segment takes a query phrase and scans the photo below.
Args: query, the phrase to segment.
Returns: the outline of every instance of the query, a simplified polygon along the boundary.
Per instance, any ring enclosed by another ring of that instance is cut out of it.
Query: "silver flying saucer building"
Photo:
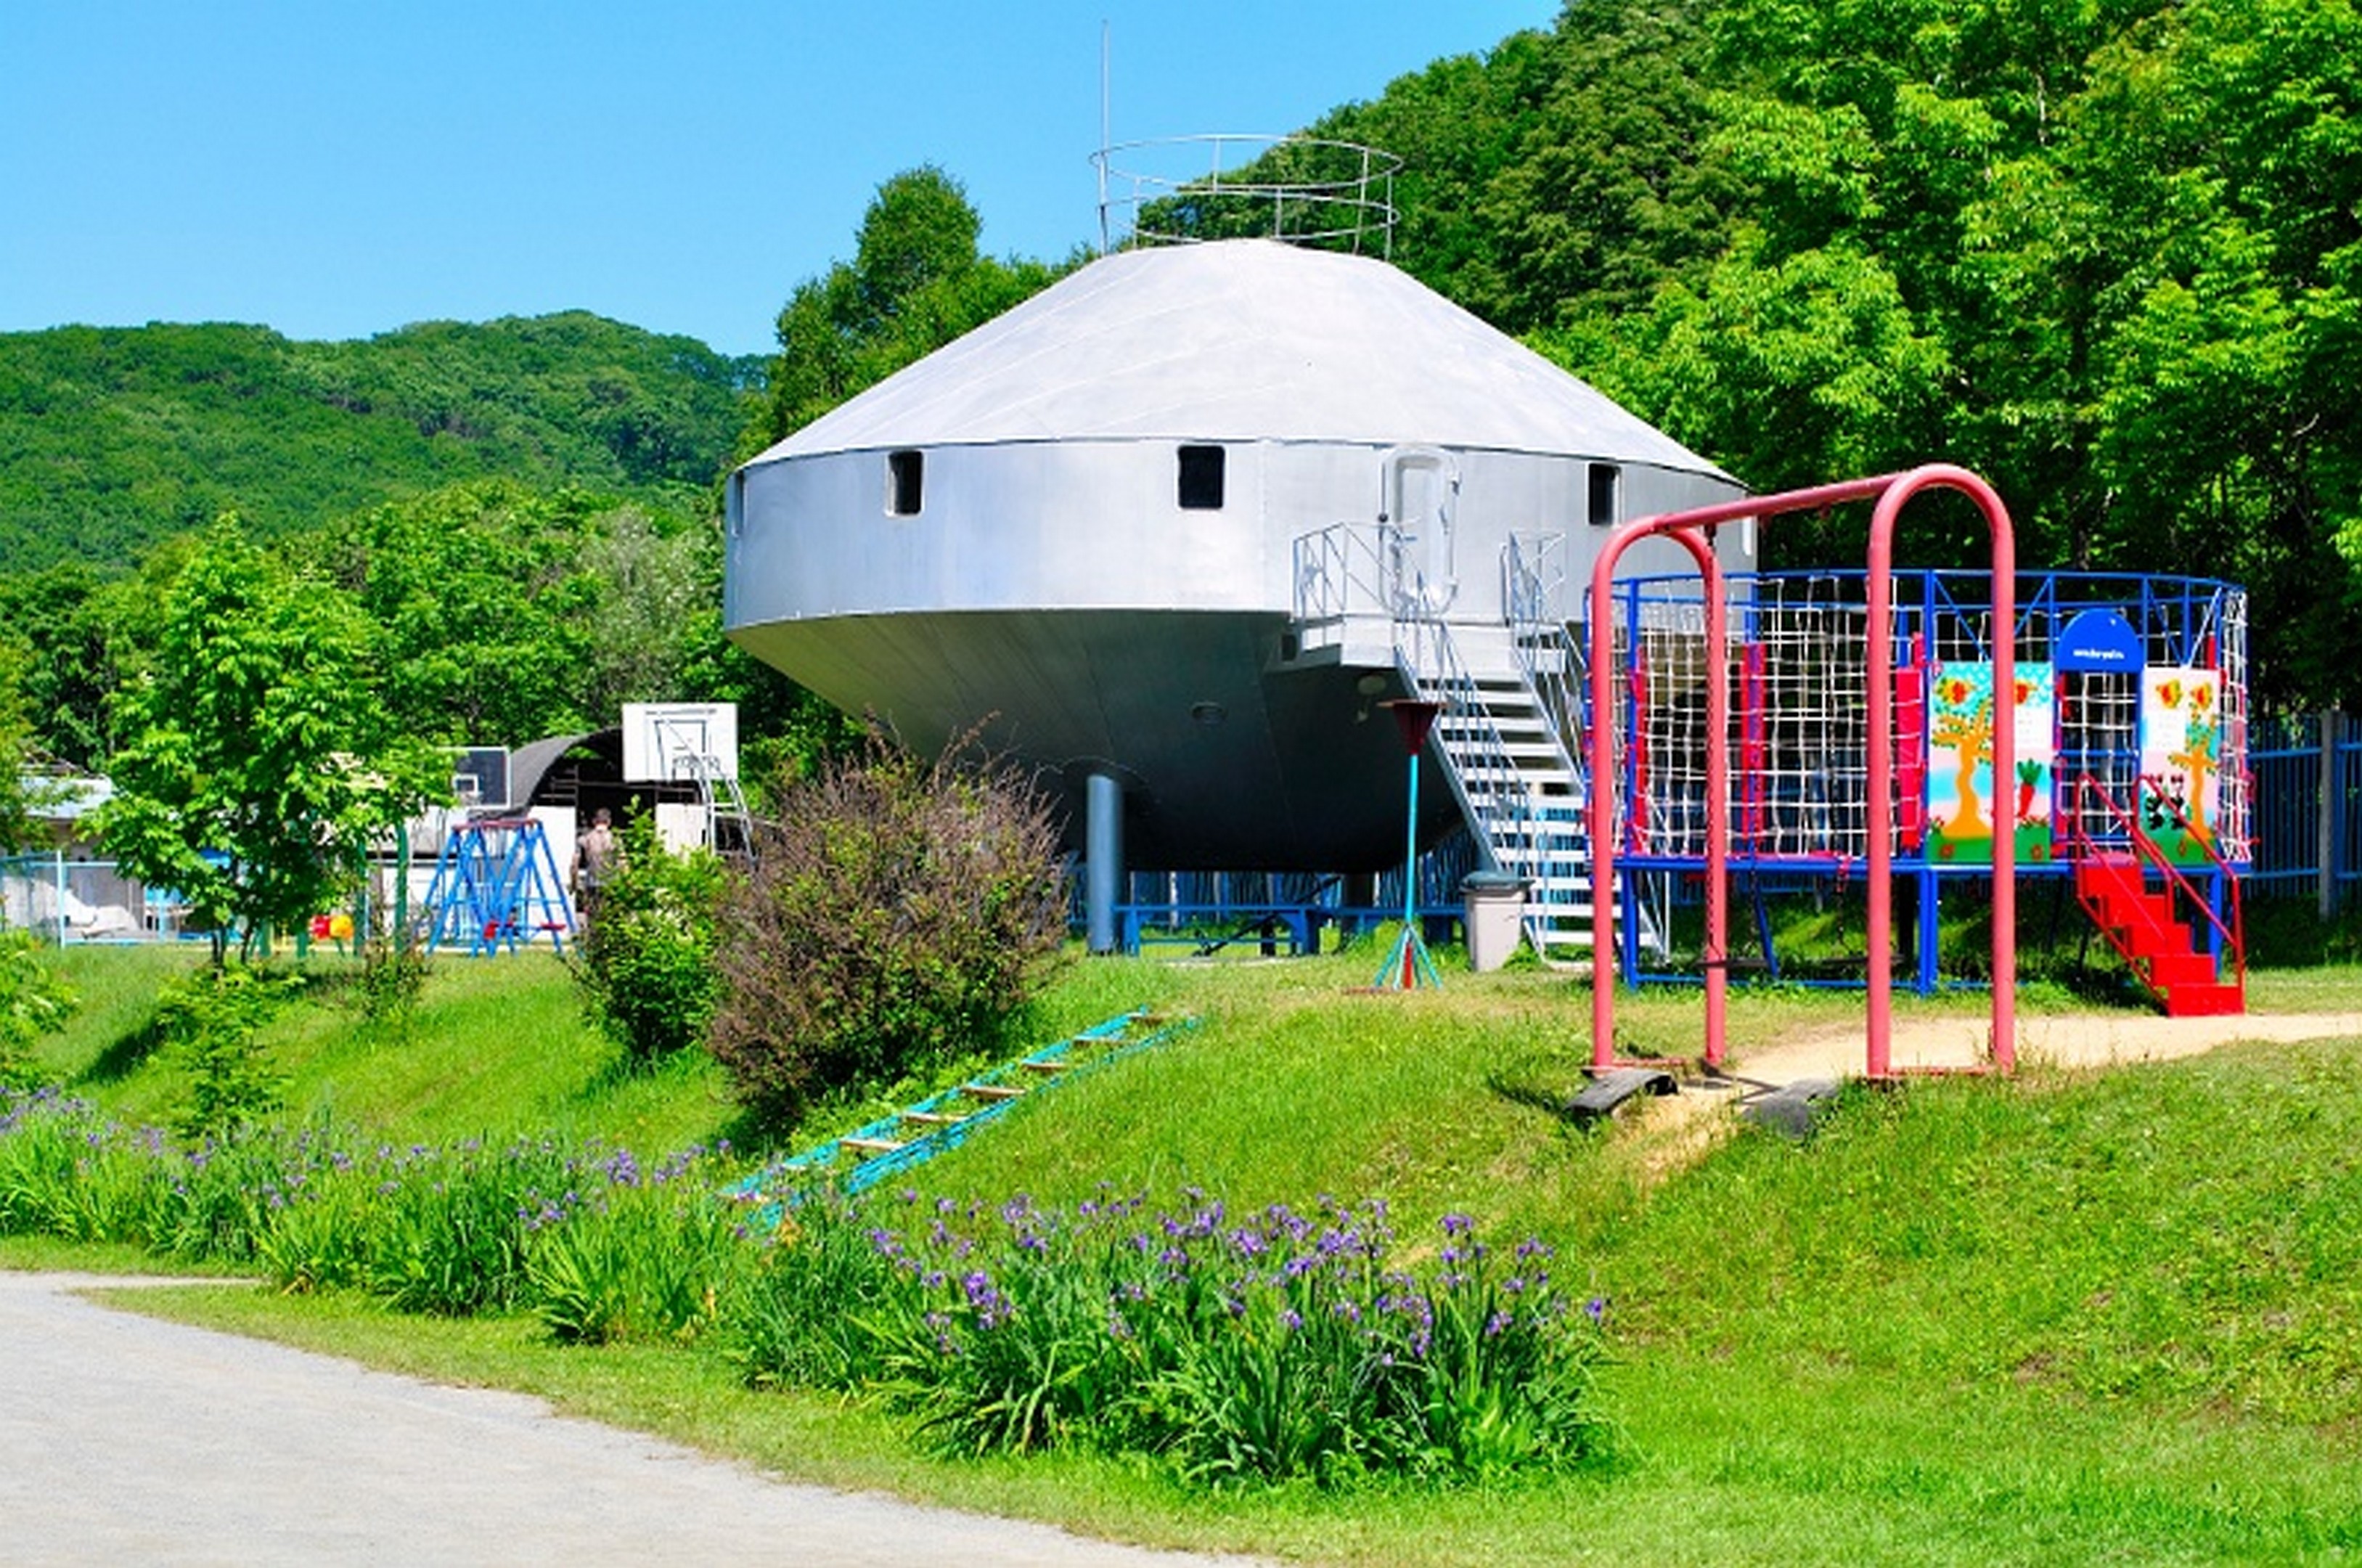
[[[876,712],[915,747],[934,748],[989,716],[989,743],[1063,780],[1094,845],[1120,838],[1124,857],[1141,867],[1360,871],[1399,862],[1406,792],[1400,740],[1377,703],[1421,680],[1416,650],[1451,639],[1480,667],[1518,615],[1575,616],[1593,556],[1617,522],[1736,497],[1736,480],[1572,376],[1380,259],[1264,240],[1228,240],[1112,253],[790,436],[734,472],[727,492],[726,624],[742,646],[845,710]],[[1687,558],[1663,545],[1626,557],[1633,574],[1689,569]],[[1750,566],[1751,533],[1729,529],[1718,546],[1732,570]],[[1438,830],[1455,819],[1454,790],[1421,789]]]

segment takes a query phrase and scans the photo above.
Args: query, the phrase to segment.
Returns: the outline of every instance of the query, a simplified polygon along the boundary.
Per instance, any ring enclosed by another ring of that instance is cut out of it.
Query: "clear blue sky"
[[[1095,237],[1102,21],[1111,28],[1113,138],[1292,130],[1443,55],[1483,51],[1517,28],[1551,25],[1556,0],[1273,0],[1259,4],[952,0],[0,0],[0,330],[166,321],[248,320],[301,338],[357,338],[429,318],[469,320],[581,308],[740,354],[769,349],[774,316],[795,284],[848,254],[862,211],[880,181],[930,160],[965,182],[992,253],[1055,258]]]

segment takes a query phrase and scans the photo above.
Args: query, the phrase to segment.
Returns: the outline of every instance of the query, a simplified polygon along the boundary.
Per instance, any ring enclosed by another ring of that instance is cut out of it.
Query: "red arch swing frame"
[[[1865,1074],[1875,1082],[1904,1076],[1892,1062],[1893,715],[1893,538],[1902,506],[1926,489],[1951,489],[1966,495],[1981,512],[1990,530],[1994,665],[1992,777],[2011,778],[2015,764],[2015,555],[2013,525],[1997,493],[1978,475],[1952,465],[1933,464],[1904,471],[1638,519],[1613,535],[1595,563],[1588,608],[1590,701],[1588,831],[1593,862],[1593,1067],[1601,1071],[1617,1065],[1613,1046],[1615,970],[1612,890],[1616,868],[1612,586],[1615,565],[1640,539],[1663,536],[1683,547],[1698,565],[1705,593],[1709,745],[1705,754],[1706,856],[1705,966],[1706,1065],[1721,1069],[1727,1046],[1729,659],[1724,577],[1706,532],[1724,524],[1815,511],[1860,501],[1873,501],[1867,551],[1866,768],[1873,829],[1867,834],[1868,985]],[[2004,1072],[2014,1070],[2015,846],[2012,834],[1996,832],[1992,847],[1992,1052],[1993,1066]]]

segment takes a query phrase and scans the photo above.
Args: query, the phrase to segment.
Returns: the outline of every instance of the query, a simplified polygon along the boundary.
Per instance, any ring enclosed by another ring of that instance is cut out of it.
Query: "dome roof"
[[[1720,475],[1720,470],[1521,344],[1384,261],[1259,239],[1131,250],[1105,257],[810,424],[756,458],[756,462],[833,452],[1059,440],[1306,441],[1384,446],[1409,444],[1595,458]]]

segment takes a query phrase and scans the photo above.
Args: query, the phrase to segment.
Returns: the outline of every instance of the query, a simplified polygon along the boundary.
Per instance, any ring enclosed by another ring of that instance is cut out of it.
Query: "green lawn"
[[[952,1463],[920,1458],[881,1414],[807,1396],[740,1390],[718,1348],[560,1349],[530,1322],[403,1320],[356,1299],[212,1291],[143,1295],[137,1304],[456,1380],[530,1388],[575,1409],[669,1434],[798,1476],[1045,1518],[1121,1539],[1351,1562],[2292,1562],[2362,1556],[2362,1041],[2232,1050],[2102,1075],[2040,1072],[1851,1093],[1809,1144],[1749,1133],[1701,1150],[1645,1118],[1583,1132],[1549,1113],[1588,1055],[1586,997],[1561,976],[1532,970],[1477,977],[1449,966],[1440,993],[1361,995],[1374,954],[1275,962],[1095,961],[1074,967],[1043,1010],[1043,1029],[1067,1029],[1142,1002],[1190,1008],[1201,1025],[1169,1044],[1032,1102],[914,1179],[928,1193],[1065,1201],[1095,1193],[1204,1187],[1238,1206],[1384,1196],[1408,1239],[1460,1209],[1502,1241],[1534,1232],[1558,1247],[1561,1281],[1606,1300],[1617,1357],[1602,1393],[1625,1435],[1619,1461],[1601,1471],[1485,1488],[1191,1491],[1131,1465],[1084,1456]],[[409,1039],[372,1035],[332,999],[297,1009],[270,1037],[299,1114],[331,1110],[398,1139],[551,1128],[657,1148],[711,1137],[733,1125],[719,1077],[695,1062],[635,1077],[579,1021],[562,972],[545,959],[442,962]],[[85,1013],[49,1056],[71,1082],[136,1118],[170,1109],[173,1069],[136,1048],[155,954],[73,954]],[[1742,991],[1733,1005],[1734,1048],[1860,1012],[1857,994]],[[2362,969],[2260,973],[2257,1007],[2362,1011]],[[1636,1043],[1694,1054],[1702,1013],[1694,992],[1652,992],[1618,1006]],[[6,1242],[0,1263],[50,1265],[75,1250]],[[1973,993],[1902,1007],[1980,1012]]]

